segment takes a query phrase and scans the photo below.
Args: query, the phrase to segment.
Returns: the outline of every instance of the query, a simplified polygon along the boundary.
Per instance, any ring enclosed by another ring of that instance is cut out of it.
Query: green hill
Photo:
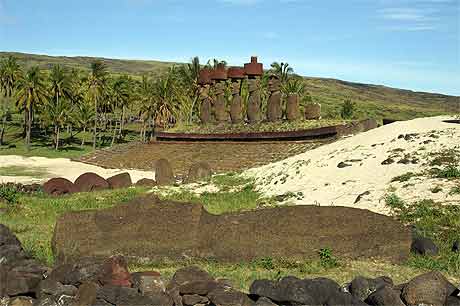
[[[305,77],[308,91],[314,101],[322,104],[324,116],[333,117],[338,114],[341,103],[346,99],[350,99],[356,102],[358,106],[358,117],[370,116],[380,118],[387,117],[395,119],[407,119],[424,116],[454,113],[460,113],[460,97],[399,89],[378,85],[362,84],[333,79]],[[85,71],[89,70],[90,63],[97,58],[91,57],[73,57],[40,55],[11,52],[0,52],[0,58],[13,54],[25,68],[36,64],[44,69],[48,69],[54,64],[60,64],[66,67],[80,69]],[[137,76],[148,73],[154,76],[165,71],[175,63],[146,60],[128,60],[99,58],[107,64],[109,71],[115,74],[120,74],[124,73]]]

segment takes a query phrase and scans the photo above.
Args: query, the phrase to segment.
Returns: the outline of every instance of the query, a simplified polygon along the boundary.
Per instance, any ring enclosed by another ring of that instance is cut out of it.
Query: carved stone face
[[[210,86],[208,85],[203,85],[205,86],[200,86],[200,96],[203,97],[208,97],[209,93]]]
[[[280,83],[279,79],[274,77],[270,77],[269,81],[268,82],[268,88],[270,92],[275,92],[280,90]]]
[[[240,92],[240,83],[239,81],[235,81],[233,82],[232,83],[232,95],[238,95]]]
[[[259,89],[259,80],[254,78],[249,78],[248,81],[248,86],[249,92],[251,92],[255,91]]]
[[[214,86],[214,91],[216,95],[219,95],[224,94],[224,82],[217,82]]]

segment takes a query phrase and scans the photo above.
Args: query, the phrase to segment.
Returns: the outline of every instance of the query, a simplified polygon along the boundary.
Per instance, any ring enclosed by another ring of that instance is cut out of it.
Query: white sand
[[[30,176],[0,176],[0,183],[9,182],[24,183],[22,184],[33,183],[42,183],[53,177],[63,177],[73,181],[79,176],[86,172],[93,172],[105,178],[107,178],[113,175],[125,172],[128,172],[131,176],[133,183],[134,183],[143,178],[147,178],[154,179],[154,171],[125,170],[123,169],[107,169],[100,167],[79,162],[71,161],[70,159],[62,158],[27,157],[12,155],[0,156],[0,174],[2,167],[9,167],[13,166],[20,167],[25,167],[30,170],[35,170],[47,173],[45,177],[41,176],[36,177]]]
[[[294,198],[290,201],[298,205],[345,206],[367,209],[380,213],[388,214],[389,210],[385,205],[384,197],[390,193],[394,193],[409,203],[424,199],[430,199],[452,204],[460,204],[460,195],[448,195],[453,186],[460,186],[460,180],[447,180],[415,177],[404,183],[391,182],[392,178],[410,172],[419,172],[432,168],[426,163],[426,154],[452,148],[460,149],[460,124],[445,123],[442,121],[451,117],[436,117],[424,118],[390,124],[358,135],[342,139],[336,142],[272,164],[248,170],[243,175],[255,177],[258,189],[268,196],[281,195],[291,192],[296,193],[303,192],[303,198]],[[404,154],[408,154],[412,158],[416,157],[420,160],[418,164],[401,164],[396,162],[403,158]],[[416,137],[411,140],[397,139],[400,134],[418,133]],[[380,164],[392,154],[400,155],[394,157],[395,163],[388,165]],[[350,167],[338,168],[338,163],[353,160]],[[354,204],[357,196],[366,192],[370,193]],[[430,190],[437,186],[441,187],[442,191],[434,193]],[[395,149],[403,149],[401,153],[390,152]]]

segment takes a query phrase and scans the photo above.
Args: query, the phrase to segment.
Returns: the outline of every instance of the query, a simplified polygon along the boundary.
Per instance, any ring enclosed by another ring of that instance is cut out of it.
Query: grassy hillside
[[[338,116],[341,103],[347,98],[357,103],[357,118],[369,117],[379,118],[408,119],[425,116],[454,113],[460,113],[460,97],[398,89],[377,85],[362,84],[332,79],[306,77],[307,90],[312,97],[313,101],[321,103],[323,110],[323,117],[333,118]],[[93,57],[72,57],[37,55],[20,53],[0,52],[0,58],[10,55],[17,57],[21,64],[27,67],[37,64],[47,70],[52,64],[60,64],[66,67],[88,70]],[[110,72],[117,74],[124,73],[137,76],[147,73],[158,76],[174,63],[170,62],[110,59],[103,58]]]

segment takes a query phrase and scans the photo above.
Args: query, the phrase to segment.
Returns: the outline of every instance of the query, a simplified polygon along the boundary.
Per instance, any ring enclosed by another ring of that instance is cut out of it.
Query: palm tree
[[[272,72],[275,73],[280,79],[281,83],[282,83],[286,82],[291,74],[293,74],[294,71],[292,67],[291,66],[290,68],[288,63],[280,62],[282,63],[274,62],[271,64]]]
[[[176,69],[173,65],[168,71],[165,75],[159,78],[154,84],[153,88],[156,100],[155,121],[163,125],[164,128],[169,124],[176,122],[176,116],[180,106],[180,102],[176,95],[177,89]]]
[[[281,88],[284,94],[287,95],[293,94],[297,94],[300,96],[304,94],[306,87],[306,86],[302,78],[290,78],[286,83],[282,84]]]
[[[89,98],[92,102],[94,106],[94,116],[93,139],[93,149],[96,149],[97,133],[98,108],[98,104],[103,96],[106,88],[107,80],[108,76],[107,67],[102,61],[97,60],[91,63],[91,70],[90,75],[88,81],[88,92]]]
[[[85,144],[85,137],[86,131],[90,125],[94,117],[94,111],[91,105],[91,102],[85,101],[83,101],[77,105],[74,109],[73,116],[72,118],[74,123],[81,129],[83,133],[82,137],[81,146],[82,148]]]
[[[152,127],[154,128],[154,124],[156,105],[156,98],[154,90],[154,85],[147,75],[143,75],[142,80],[139,87],[137,92],[138,96],[139,108],[140,114],[143,120],[143,125],[140,134],[141,140],[144,141],[146,140],[146,128],[148,120],[152,123]],[[151,137],[152,139],[154,135],[154,131],[152,129]]]
[[[66,122],[67,116],[70,111],[69,109],[71,105],[67,103],[73,96],[71,81],[66,71],[59,65],[54,65],[51,71],[50,78],[50,87],[49,91],[53,99],[46,105],[46,116],[54,126],[54,132],[55,148],[57,151],[59,144],[59,139],[60,129]]]
[[[118,78],[114,81],[112,88],[112,96],[111,98],[115,107],[121,108],[120,127],[118,133],[120,137],[123,133],[123,128],[125,117],[125,112],[127,108],[128,108],[133,96],[132,93],[132,86],[133,82],[131,78],[125,75],[123,75]],[[116,135],[116,130],[115,128],[112,140],[112,146],[114,142]]]
[[[220,64],[224,64],[222,65],[227,66],[227,62],[224,60],[220,60],[213,58],[215,59],[209,60],[208,61],[206,65],[207,68],[215,69]]]
[[[25,75],[18,80],[16,96],[16,103],[19,108],[23,109],[26,115],[26,132],[25,139],[26,147],[29,152],[30,148],[31,134],[31,129],[33,118],[34,108],[39,104],[45,101],[47,94],[43,76],[38,66],[34,66],[27,71]]]
[[[0,63],[0,91],[3,91],[5,99],[0,110],[1,125],[0,136],[0,145],[3,145],[4,133],[5,133],[6,123],[8,113],[8,109],[7,105],[8,101],[12,96],[16,86],[17,82],[21,75],[21,69],[15,57],[9,56]]]
[[[179,72],[180,76],[181,76],[184,87],[189,89],[188,95],[192,100],[192,104],[190,109],[190,113],[188,117],[189,124],[192,120],[193,116],[193,112],[199,98],[199,85],[198,85],[201,68],[199,57],[195,57],[190,60],[192,62],[180,67]]]

